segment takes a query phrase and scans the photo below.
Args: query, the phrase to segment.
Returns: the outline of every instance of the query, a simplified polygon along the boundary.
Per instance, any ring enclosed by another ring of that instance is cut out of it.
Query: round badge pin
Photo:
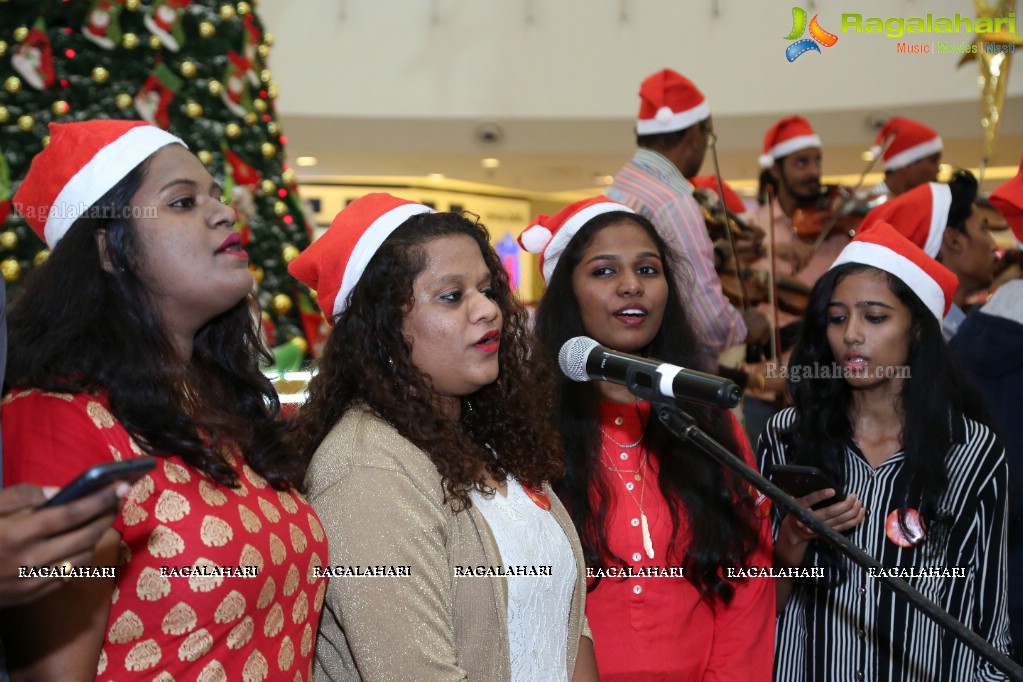
[[[886,518],[885,526],[886,536],[890,541],[898,546],[907,548],[918,545],[926,538],[926,525],[918,511],[909,507],[905,512],[905,529],[899,522],[899,509],[892,510]]]

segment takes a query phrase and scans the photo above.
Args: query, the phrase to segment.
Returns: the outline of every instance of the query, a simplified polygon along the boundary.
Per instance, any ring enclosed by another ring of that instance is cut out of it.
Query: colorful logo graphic
[[[825,47],[834,46],[838,40],[838,36],[824,30],[818,23],[818,15],[815,14],[809,24],[808,30],[811,38],[798,39],[807,31],[807,13],[804,9],[797,7],[792,7],[792,29],[785,39],[797,41],[787,47],[785,51],[786,57],[789,62],[793,62],[800,56],[809,51],[821,52],[819,45]]]

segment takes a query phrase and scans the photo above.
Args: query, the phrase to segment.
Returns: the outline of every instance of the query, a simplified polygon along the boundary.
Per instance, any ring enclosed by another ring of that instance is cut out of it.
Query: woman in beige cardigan
[[[384,194],[373,194],[352,203],[339,214],[326,234],[290,265],[290,272],[317,292],[319,304],[334,324],[306,402],[296,419],[293,443],[311,461],[306,481],[309,497],[321,518],[330,543],[329,588],[316,646],[315,680],[597,680],[592,643],[584,618],[585,569],[575,527],[546,482],[562,473],[559,442],[546,417],[551,409],[550,374],[529,361],[524,309],[513,297],[506,275],[482,227],[459,214],[443,213]]]

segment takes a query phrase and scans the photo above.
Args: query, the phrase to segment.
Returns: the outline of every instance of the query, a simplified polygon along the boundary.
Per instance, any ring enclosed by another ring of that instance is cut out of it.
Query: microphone
[[[567,378],[579,382],[601,380],[624,385],[642,397],[646,395],[659,395],[680,400],[696,402],[724,408],[731,408],[738,404],[741,394],[739,387],[732,381],[713,375],[650,359],[619,352],[605,347],[588,337],[580,336],[566,341],[559,352],[559,366]]]

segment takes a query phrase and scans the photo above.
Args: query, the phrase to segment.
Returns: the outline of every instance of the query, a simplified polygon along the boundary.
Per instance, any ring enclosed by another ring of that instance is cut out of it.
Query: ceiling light
[[[315,166],[319,163],[317,157],[309,156],[300,156],[296,158],[296,165],[304,167],[310,167]]]
[[[440,182],[445,179],[445,175],[440,173],[431,173],[426,176],[432,182]]]
[[[869,162],[874,160],[874,153],[870,150],[862,152],[860,156],[863,161]]]
[[[483,158],[480,163],[483,168],[492,169],[498,168],[500,165],[500,159],[489,157],[491,158]]]

